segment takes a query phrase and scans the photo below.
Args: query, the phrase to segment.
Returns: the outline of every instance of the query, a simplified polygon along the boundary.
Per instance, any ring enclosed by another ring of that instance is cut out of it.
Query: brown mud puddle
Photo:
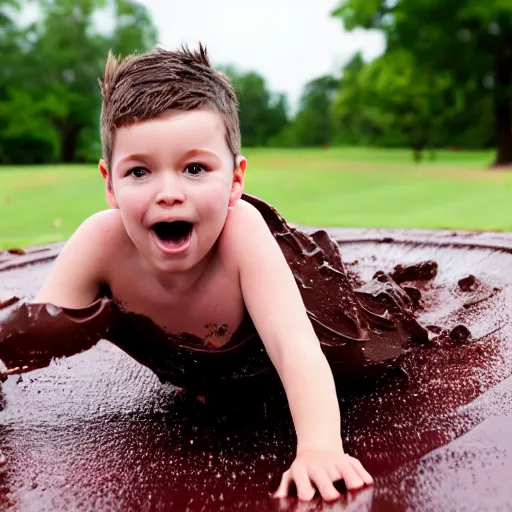
[[[273,398],[236,401],[227,395],[204,402],[192,394],[161,384],[155,373],[106,340],[86,351],[25,374],[9,376],[2,385],[0,421],[0,446],[7,461],[0,468],[0,508],[25,511],[60,510],[188,510],[192,511],[241,510],[503,510],[512,505],[512,376],[512,234],[330,229],[329,234],[338,241],[349,278],[355,284],[368,283],[379,270],[400,279],[394,267],[430,261],[438,263],[435,278],[401,283],[417,290],[416,316],[423,326],[431,326],[430,342],[402,353],[398,369],[362,388],[345,381],[341,389],[342,425],[346,449],[359,458],[375,478],[375,485],[333,504],[298,504],[294,498],[275,502],[268,497],[279,477],[293,459],[294,437],[289,415],[277,391]],[[0,302],[13,296],[29,299],[41,285],[60,246],[56,245],[21,254],[0,253]],[[467,340],[464,332],[448,337],[452,328],[465,325],[472,334]]]

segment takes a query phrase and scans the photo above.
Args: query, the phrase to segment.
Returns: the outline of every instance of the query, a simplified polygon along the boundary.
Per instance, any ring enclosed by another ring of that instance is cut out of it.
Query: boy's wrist
[[[336,436],[332,438],[313,439],[305,440],[298,440],[296,452],[297,454],[308,451],[315,450],[344,451],[341,436]]]

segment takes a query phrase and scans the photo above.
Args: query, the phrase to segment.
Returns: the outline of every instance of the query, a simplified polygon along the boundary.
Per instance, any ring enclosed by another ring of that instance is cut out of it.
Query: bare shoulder
[[[230,210],[224,229],[221,242],[222,252],[229,256],[239,268],[253,259],[258,258],[258,254],[279,251],[277,243],[261,213],[252,205],[245,201],[239,200],[235,207]]]
[[[119,210],[113,209],[108,209],[94,214],[87,218],[77,229],[70,239],[68,243],[87,244],[90,242],[98,242],[106,241],[113,242],[124,239],[126,234]],[[97,247],[97,249],[107,249],[113,244],[109,243],[102,247]]]
[[[114,254],[123,246],[126,235],[119,212],[115,210],[106,210],[97,213],[86,219],[76,230],[67,242],[56,260],[49,276],[36,298],[36,302],[48,302],[65,307],[82,307],[88,304],[96,298],[100,287],[107,280],[109,263],[113,261]]]
[[[229,212],[224,231],[227,238],[232,242],[239,240],[243,240],[248,241],[256,237],[263,235],[272,236],[270,231],[261,213],[251,204],[243,200],[239,200],[236,205]]]
[[[87,218],[76,230],[63,248],[62,255],[73,253],[73,257],[81,260],[85,258],[92,264],[97,260],[110,256],[122,243],[127,235],[124,229],[121,216],[118,210],[111,209],[98,212]]]

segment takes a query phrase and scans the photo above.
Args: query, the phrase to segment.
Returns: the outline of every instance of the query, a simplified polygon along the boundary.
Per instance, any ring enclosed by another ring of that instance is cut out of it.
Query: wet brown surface
[[[288,414],[277,391],[266,402],[244,400],[235,402],[229,397],[203,402],[192,393],[181,393],[169,385],[162,385],[154,373],[105,340],[81,354],[51,362],[49,366],[21,375],[12,375],[4,382],[0,420],[0,444],[7,460],[0,470],[0,507],[16,510],[466,510],[504,510],[512,505],[512,491],[509,482],[512,466],[512,329],[510,320],[512,299],[512,234],[358,230],[328,230],[339,241],[350,283],[365,288],[379,270],[402,281],[404,268],[431,260],[438,265],[434,279],[402,282],[403,289],[409,286],[422,292],[415,300],[419,323],[430,326],[430,343],[405,343],[399,353],[399,370],[362,388],[346,382],[340,388],[345,448],[360,458],[376,479],[376,485],[335,504],[298,505],[294,499],[278,502],[268,499],[268,492],[292,460],[295,441]],[[30,299],[41,285],[59,246],[32,255],[0,255],[0,302],[14,296]],[[447,336],[454,327],[464,325],[472,336]],[[41,257],[49,260],[24,265]],[[11,304],[4,312],[18,306]]]

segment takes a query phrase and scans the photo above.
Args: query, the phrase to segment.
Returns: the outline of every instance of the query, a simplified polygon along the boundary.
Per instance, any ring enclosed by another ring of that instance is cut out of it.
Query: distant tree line
[[[450,2],[439,0],[344,0],[332,15],[341,19],[346,29],[364,28],[384,30],[387,42],[384,55],[366,63],[360,53],[355,54],[337,74],[313,78],[305,87],[294,115],[290,115],[286,96],[269,90],[263,77],[254,71],[242,71],[230,65],[222,68],[231,78],[239,98],[243,146],[299,147],[304,146],[355,145],[390,147],[410,147],[416,160],[421,160],[425,151],[443,147],[474,149],[497,147],[496,164],[512,164],[512,11],[508,0],[454,0]],[[156,29],[146,8],[134,0],[2,0],[0,10],[0,163],[37,163],[95,161],[100,153],[98,129],[100,98],[97,79],[102,73],[108,48],[121,55],[149,50],[158,40]],[[20,24],[20,13],[28,3],[37,5],[39,15],[34,23]],[[97,26],[101,17],[112,30]]]
[[[347,101],[350,97],[369,114],[377,139],[383,137],[393,144],[408,142],[418,153],[428,146],[457,146],[468,148],[497,147],[495,165],[510,165],[512,161],[512,2],[508,0],[342,0],[332,15],[340,18],[346,29],[378,29],[386,36],[386,50],[383,56],[353,71],[352,78],[346,77],[345,91],[342,83],[334,108],[337,121],[348,115]]]

